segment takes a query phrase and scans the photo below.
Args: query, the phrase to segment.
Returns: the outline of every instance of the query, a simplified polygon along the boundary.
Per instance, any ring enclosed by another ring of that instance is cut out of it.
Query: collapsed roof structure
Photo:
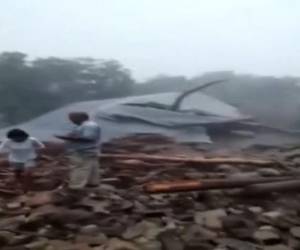
[[[211,143],[209,135],[205,132],[207,127],[214,124],[222,124],[242,121],[248,119],[234,107],[224,103],[216,99],[198,92],[182,98],[178,99],[178,97],[182,97],[181,93],[175,92],[169,93],[138,96],[98,101],[89,101],[72,104],[41,116],[33,120],[19,125],[22,128],[26,130],[31,134],[45,140],[55,140],[53,135],[64,133],[71,129],[71,125],[67,119],[67,114],[72,111],[83,111],[87,112],[100,124],[103,129],[103,141],[107,141],[113,138],[120,137],[130,134],[149,133],[160,134],[173,137],[180,141]],[[181,105],[176,104],[175,111],[172,105],[179,100]],[[7,130],[6,128],[2,133]]]
[[[22,128],[31,134],[45,141],[52,141],[56,140],[54,135],[67,133],[71,130],[73,125],[68,120],[68,113],[74,111],[83,111],[89,113],[92,118],[100,124],[103,131],[102,141],[105,142],[115,138],[118,138],[134,134],[159,134],[165,136],[175,138],[178,142],[199,143],[212,143],[211,135],[218,133],[228,134],[242,130],[245,131],[255,131],[260,126],[252,121],[250,117],[240,113],[238,109],[217,99],[199,92],[199,90],[222,81],[214,81],[188,91],[183,93],[175,92],[110,99],[95,101],[90,101],[75,103],[45,114],[28,122],[18,125],[18,127]],[[271,143],[282,141],[282,134],[280,140],[276,140],[273,134],[268,137],[260,138],[263,142],[272,141]],[[10,128],[5,128],[0,131],[0,135],[2,135]],[[293,139],[289,137],[287,141]]]
[[[29,122],[19,125],[34,135],[46,140],[54,140],[53,135],[67,132],[72,126],[66,118],[70,111],[87,111],[103,127],[103,141],[110,141],[102,145],[101,163],[102,175],[99,187],[88,188],[86,192],[70,192],[62,187],[68,177],[69,162],[64,154],[44,154],[38,160],[39,166],[32,173],[33,179],[29,194],[21,195],[15,182],[12,181],[13,168],[7,168],[7,163],[0,157],[0,208],[2,212],[0,223],[0,239],[3,249],[80,249],[163,249],[167,250],[200,249],[299,249],[300,244],[299,189],[300,185],[299,170],[299,147],[232,151],[204,150],[175,142],[175,140],[201,142],[215,141],[215,133],[225,133],[235,132],[240,128],[256,130],[255,139],[259,134],[259,125],[233,107],[208,96],[197,93],[188,96],[178,93],[161,94],[77,103],[46,114]],[[124,135],[146,133],[151,135],[124,136]],[[163,135],[152,136],[156,132]],[[174,140],[164,136],[173,136]],[[266,137],[259,137],[265,142]]]

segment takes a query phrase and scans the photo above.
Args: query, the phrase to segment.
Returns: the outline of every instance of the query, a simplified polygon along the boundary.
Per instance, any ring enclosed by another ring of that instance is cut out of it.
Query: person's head
[[[15,142],[23,142],[27,140],[29,136],[29,134],[23,130],[21,129],[15,128],[17,129],[12,129],[7,132],[7,138]]]
[[[89,120],[89,115],[85,112],[72,112],[70,113],[69,114],[69,120],[73,123],[77,125],[81,125],[84,122],[88,120]]]

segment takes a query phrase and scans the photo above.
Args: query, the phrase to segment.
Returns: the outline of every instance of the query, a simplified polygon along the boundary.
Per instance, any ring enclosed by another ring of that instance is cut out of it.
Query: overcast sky
[[[45,57],[50,56],[69,57],[88,56],[107,59],[117,59],[130,69],[136,78],[143,79],[159,74],[182,75],[193,76],[207,71],[222,70],[234,70],[238,72],[280,76],[285,75],[300,75],[300,1],[296,0],[0,0],[0,51],[19,51],[27,53],[32,57]]]

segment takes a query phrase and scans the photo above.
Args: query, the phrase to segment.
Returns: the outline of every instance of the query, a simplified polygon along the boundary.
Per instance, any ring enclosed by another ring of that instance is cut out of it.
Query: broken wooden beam
[[[148,193],[167,193],[178,192],[197,191],[201,191],[215,189],[223,189],[238,188],[242,188],[250,185],[262,183],[266,183],[284,181],[288,181],[295,180],[295,177],[268,177],[270,178],[260,177],[262,178],[240,179],[218,179],[196,180],[182,180],[162,182],[155,182],[149,183],[144,185],[144,190]],[[300,184],[300,179],[299,182]]]
[[[241,193],[243,194],[252,195],[257,195],[275,192],[297,191],[300,191],[300,181],[298,178],[297,180],[293,179],[295,180],[290,180],[280,181],[269,183],[263,183],[250,185],[245,188]]]
[[[20,194],[16,191],[11,189],[6,188],[2,188],[1,186],[0,191],[0,195],[4,197],[9,197],[18,195]]]
[[[171,162],[185,163],[187,164],[189,163],[201,165],[217,165],[221,164],[240,165],[247,165],[268,166],[279,164],[274,161],[254,159],[249,159],[232,157],[228,158],[222,157],[207,158],[201,157],[175,157],[158,155],[130,154],[102,154],[99,158],[103,160],[107,159],[126,160],[131,160],[150,161]]]

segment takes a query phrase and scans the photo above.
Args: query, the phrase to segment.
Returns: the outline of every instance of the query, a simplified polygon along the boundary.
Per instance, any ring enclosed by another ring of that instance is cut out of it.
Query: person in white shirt
[[[8,131],[6,136],[7,138],[1,143],[0,148],[0,153],[7,153],[8,157],[9,165],[14,169],[15,177],[16,181],[22,185],[24,192],[28,192],[28,187],[31,181],[31,169],[36,166],[36,159],[38,154],[38,150],[44,148],[44,144],[35,138],[29,136],[29,134],[23,130],[19,129],[13,129]]]
[[[100,166],[99,161],[99,157],[101,145],[101,128],[96,122],[91,120],[88,114],[84,112],[73,112],[69,114],[69,120],[76,126],[72,132],[66,135],[62,136],[55,136],[66,142],[66,147],[70,162],[70,167],[69,188],[74,190],[75,189],[81,189],[87,186],[92,186],[96,187],[99,183],[99,170]]]

